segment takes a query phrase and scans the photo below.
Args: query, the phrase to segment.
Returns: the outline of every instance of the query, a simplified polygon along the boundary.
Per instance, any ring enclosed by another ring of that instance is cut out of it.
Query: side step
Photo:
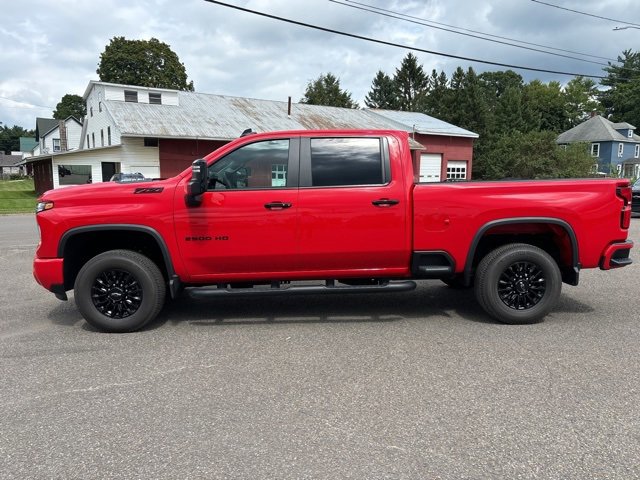
[[[337,286],[335,280],[327,280],[325,285],[314,285],[288,286],[283,288],[281,282],[273,282],[270,287],[242,288],[229,288],[226,284],[215,287],[191,287],[186,289],[190,297],[195,298],[232,297],[259,296],[296,295],[315,294],[334,294],[391,292],[410,291],[416,289],[416,283],[412,281],[381,281],[380,283],[372,285],[343,285]]]

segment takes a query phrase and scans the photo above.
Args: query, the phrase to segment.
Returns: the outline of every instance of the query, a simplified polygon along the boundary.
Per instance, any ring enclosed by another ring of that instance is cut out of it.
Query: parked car
[[[640,177],[634,184],[632,188],[632,213],[639,214],[640,214]]]
[[[138,172],[136,173],[117,173],[113,175],[110,179],[110,181],[118,182],[122,183],[137,182],[146,180],[143,174]]]

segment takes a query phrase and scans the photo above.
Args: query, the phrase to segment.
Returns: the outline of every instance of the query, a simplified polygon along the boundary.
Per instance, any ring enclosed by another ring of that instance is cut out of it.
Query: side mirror
[[[197,159],[192,164],[192,177],[187,186],[187,190],[186,201],[189,206],[198,206],[201,202],[201,195],[206,191],[208,178],[207,171],[207,162],[202,159]]]

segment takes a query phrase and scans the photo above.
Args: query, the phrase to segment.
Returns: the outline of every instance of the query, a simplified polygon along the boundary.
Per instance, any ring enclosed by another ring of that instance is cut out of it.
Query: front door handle
[[[383,198],[376,200],[372,201],[372,205],[379,207],[387,207],[397,205],[399,202],[399,200]]]
[[[286,203],[278,201],[274,201],[276,202],[271,202],[264,205],[265,209],[275,210],[289,209],[292,205],[291,203]]]

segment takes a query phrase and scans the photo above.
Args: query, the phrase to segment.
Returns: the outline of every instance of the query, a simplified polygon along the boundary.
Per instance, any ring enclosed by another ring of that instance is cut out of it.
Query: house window
[[[594,157],[599,157],[600,144],[598,143],[594,143],[592,144],[591,145],[591,156]]]
[[[161,104],[161,93],[149,93],[149,103],[152,104]]]
[[[634,154],[634,158],[639,158],[640,156],[640,144],[636,144],[635,147]]]
[[[628,138],[633,138],[633,131],[634,130],[630,129],[628,131]]]
[[[107,134],[108,144],[110,147],[111,143],[111,130],[109,125],[107,128]]]
[[[447,180],[465,180],[467,177],[467,161],[449,161],[447,164]]]
[[[60,145],[60,139],[55,138],[53,139],[52,140],[53,146],[53,150],[54,152],[58,152],[61,150]]]
[[[286,187],[286,182],[287,164],[272,164],[271,171],[272,181],[271,183],[273,187]]]
[[[622,158],[624,150],[624,145],[623,143],[619,143],[618,146],[618,152],[617,156]]]
[[[92,182],[92,176],[91,178],[92,168],[90,165],[57,165],[58,173],[58,177],[59,185],[80,185],[90,183]]]
[[[146,137],[144,139],[144,146],[147,147],[158,147],[158,138],[154,138]]]
[[[138,101],[138,92],[136,91],[125,90],[124,93],[125,102],[132,102],[137,103]]]
[[[86,147],[87,149],[90,148],[90,139],[89,134],[87,134],[86,139]]]
[[[95,133],[93,133],[91,134],[92,138],[92,145],[94,149],[95,147]]]
[[[100,132],[101,138],[101,146],[104,147],[104,132],[102,128]]]

